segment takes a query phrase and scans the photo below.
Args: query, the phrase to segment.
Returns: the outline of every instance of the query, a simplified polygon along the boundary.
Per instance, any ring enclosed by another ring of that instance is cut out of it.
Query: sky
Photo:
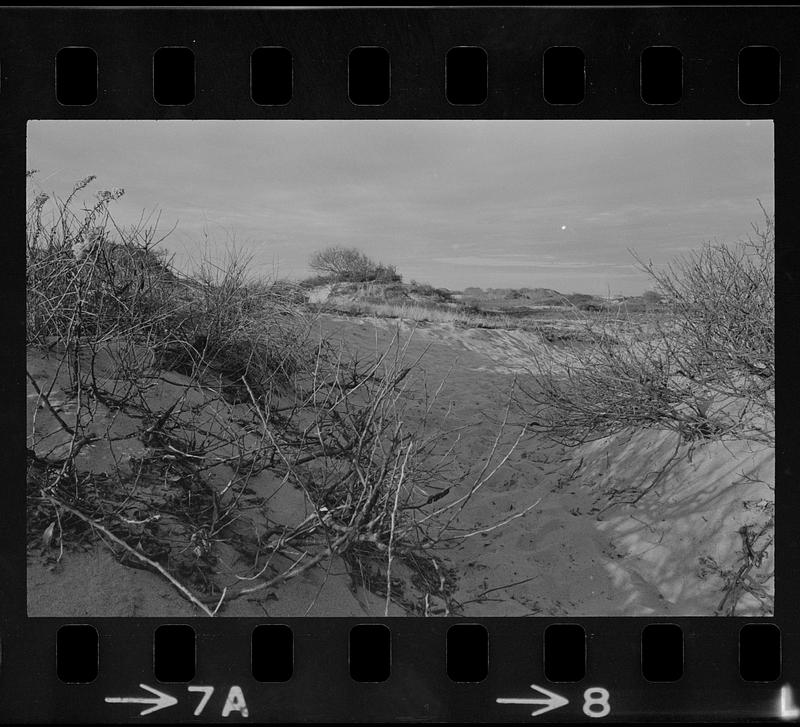
[[[205,254],[220,259],[232,246],[253,256],[254,272],[298,279],[311,273],[306,265],[313,251],[333,245],[359,248],[378,261],[394,264],[403,277],[443,287],[548,287],[564,292],[635,295],[653,286],[637,268],[629,250],[660,265],[709,241],[732,243],[745,238],[761,215],[757,201],[774,211],[773,130],[772,121],[616,121],[418,120],[90,121],[30,121],[28,125],[28,168],[40,170],[28,183],[29,198],[42,191],[64,197],[76,181],[92,173],[98,177],[86,192],[122,187],[126,194],[111,207],[116,222],[125,226],[154,211],[160,213],[160,230],[177,229],[161,244],[176,255],[176,264],[189,269]]]

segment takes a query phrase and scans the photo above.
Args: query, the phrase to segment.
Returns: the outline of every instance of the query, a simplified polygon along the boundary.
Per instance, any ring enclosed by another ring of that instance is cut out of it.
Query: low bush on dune
[[[553,353],[550,349],[538,354],[531,368],[533,379],[526,389],[525,405],[542,428],[562,441],[573,444],[633,427],[653,427],[677,431],[684,440],[743,437],[774,443],[774,222],[765,212],[765,220],[746,241],[735,244],[709,244],[660,268],[635,258],[657,287],[658,301],[652,294],[642,299],[642,306],[655,315],[633,319],[621,305],[618,311],[585,318],[582,344]]]
[[[453,300],[453,295],[451,291],[443,288],[438,288],[426,283],[420,283],[415,280],[411,280],[408,286],[408,290],[409,294],[422,297],[437,302],[448,303]]]
[[[395,266],[376,262],[356,248],[346,248],[338,246],[332,246],[314,253],[309,260],[309,267],[317,273],[324,282],[398,282],[402,280],[402,276],[397,273]]]

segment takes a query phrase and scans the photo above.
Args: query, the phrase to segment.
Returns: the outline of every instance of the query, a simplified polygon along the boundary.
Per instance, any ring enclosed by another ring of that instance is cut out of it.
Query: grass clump
[[[336,301],[326,306],[332,310],[349,315],[378,317],[421,322],[444,323],[469,328],[520,328],[520,321],[507,316],[493,314],[456,307],[416,303],[377,303],[366,301]]]

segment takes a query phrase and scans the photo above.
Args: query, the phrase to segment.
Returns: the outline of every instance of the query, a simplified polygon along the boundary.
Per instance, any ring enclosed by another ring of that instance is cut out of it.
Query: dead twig
[[[219,608],[225,595],[225,590],[216,608],[213,612],[158,563],[148,558],[140,552],[133,548],[124,541],[95,520],[86,515],[79,510],[68,505],[54,495],[44,495],[52,504],[71,513],[92,527],[98,530],[111,540],[119,545],[127,552],[160,574],[178,590],[180,594],[202,611],[206,616],[213,617]]]

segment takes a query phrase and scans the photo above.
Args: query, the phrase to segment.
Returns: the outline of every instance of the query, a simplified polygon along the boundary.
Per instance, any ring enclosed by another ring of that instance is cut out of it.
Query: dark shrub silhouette
[[[397,273],[395,266],[376,262],[356,248],[345,248],[337,246],[332,246],[314,253],[309,260],[309,267],[320,275],[326,277],[328,281],[341,282],[398,282],[402,280],[402,276]]]

